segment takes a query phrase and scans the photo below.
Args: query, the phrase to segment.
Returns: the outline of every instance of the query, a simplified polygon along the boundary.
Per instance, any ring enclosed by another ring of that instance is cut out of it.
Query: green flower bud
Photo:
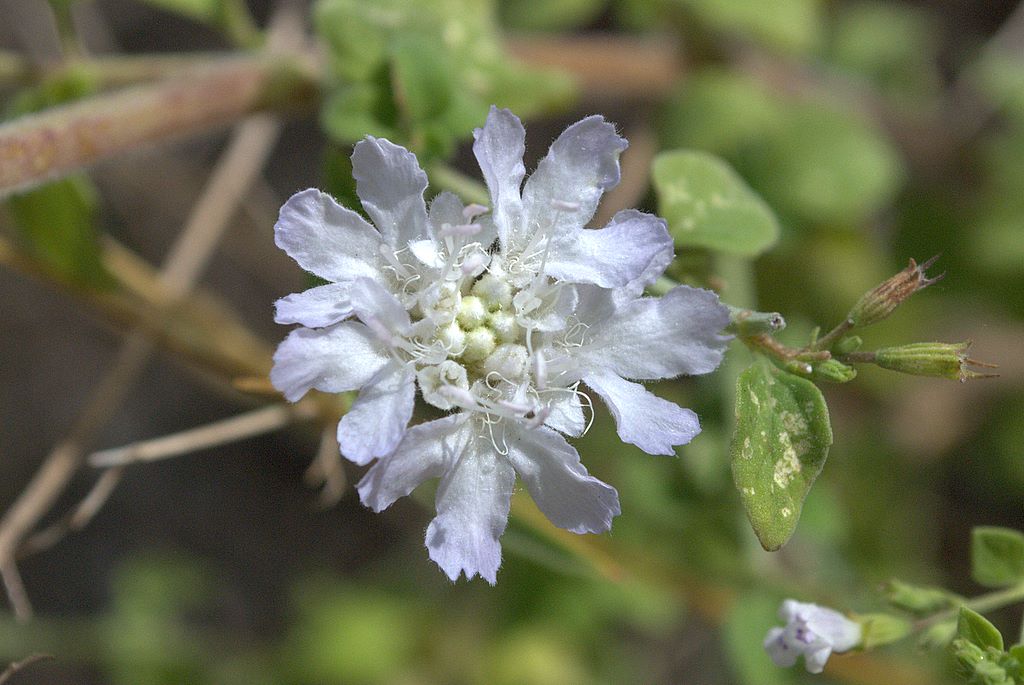
[[[834,352],[837,354],[847,354],[856,351],[862,346],[863,342],[862,338],[859,336],[845,336],[834,346]]]
[[[889,603],[895,607],[920,616],[924,616],[959,605],[962,601],[958,596],[943,589],[939,588],[915,586],[895,579],[890,581],[883,586],[883,591]]]
[[[862,637],[861,646],[865,649],[870,649],[899,641],[911,633],[911,623],[904,618],[884,613],[875,613],[852,616],[854,620],[862,626]]]
[[[726,333],[733,334],[743,338],[764,334],[769,334],[785,329],[786,323],[781,314],[774,312],[759,312],[729,306],[730,322],[725,331]]]
[[[811,377],[816,380],[822,380],[837,383],[843,383],[848,382],[856,377],[856,369],[835,359],[829,359],[812,364],[812,372]]]
[[[961,343],[914,343],[877,350],[874,354],[873,362],[884,368],[908,374],[947,378],[963,382],[973,378],[992,377],[993,374],[979,373],[969,368],[970,365],[988,368],[996,368],[992,365],[968,358],[966,352],[971,342]]]

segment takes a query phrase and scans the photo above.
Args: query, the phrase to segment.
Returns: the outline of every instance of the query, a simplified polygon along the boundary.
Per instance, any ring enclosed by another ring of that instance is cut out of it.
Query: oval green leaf
[[[745,370],[737,380],[736,429],[732,439],[731,454],[733,476],[751,524],[762,546],[770,552],[779,549],[793,534],[807,493],[825,463],[832,440],[832,435],[827,406],[819,389],[810,381],[782,371],[765,362],[756,364]]]
[[[972,576],[976,582],[987,587],[1001,587],[1024,583],[1024,534],[1016,530],[998,527],[975,527],[972,532],[971,560]]]
[[[677,150],[659,154],[653,162],[652,175],[658,198],[659,214],[668,221],[670,232],[679,247],[701,247],[741,256],[754,257],[772,246],[779,237],[779,223],[770,208],[727,163],[710,154],[686,150]]]
[[[962,605],[958,614],[957,629],[957,637],[961,638],[982,648],[991,647],[1002,652],[1004,644],[1002,636],[998,629],[982,615]]]

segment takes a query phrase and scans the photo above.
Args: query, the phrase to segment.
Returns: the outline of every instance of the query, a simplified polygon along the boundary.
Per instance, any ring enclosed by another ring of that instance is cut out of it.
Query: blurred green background
[[[422,535],[433,509],[429,487],[376,516],[361,507],[351,488],[338,505],[323,510],[302,475],[318,444],[316,430],[300,428],[134,469],[89,527],[21,565],[38,617],[26,626],[0,614],[0,661],[43,652],[56,658],[27,667],[11,683],[265,683],[561,685],[567,683],[923,683],[952,681],[946,657],[905,646],[834,659],[824,676],[774,668],[759,646],[784,596],[867,613],[883,607],[876,587],[890,576],[976,594],[967,570],[969,530],[979,524],[1024,527],[1024,287],[1024,10],[1014,0],[883,2],[843,0],[328,0],[308,9],[330,74],[320,112],[293,118],[203,283],[268,342],[285,335],[271,320],[271,301],[305,286],[304,275],[272,245],[271,227],[281,200],[304,186],[321,186],[353,205],[347,146],[369,132],[414,148],[427,168],[479,178],[466,142],[491,102],[514,108],[527,124],[529,169],[564,125],[595,112],[617,122],[632,146],[623,158],[623,186],[607,198],[602,217],[622,206],[657,207],[648,177],[654,152],[681,147],[708,151],[726,159],[781,218],[780,242],[757,261],[681,248],[673,272],[683,280],[720,289],[729,303],[783,313],[790,325],[781,339],[800,346],[814,325],[833,326],[861,294],[914,259],[943,255],[934,270],[948,275],[863,336],[869,348],[919,340],[974,341],[971,356],[1000,364],[1000,378],[963,384],[865,369],[852,384],[824,387],[836,435],[830,458],[807,502],[795,537],[778,553],[763,552],[749,529],[728,466],[733,384],[753,356],[737,344],[717,374],[658,385],[655,391],[699,412],[704,432],[675,459],[653,458],[620,443],[603,408],[578,448],[590,472],[619,489],[623,510],[609,535],[581,538],[554,529],[517,493],[496,588],[479,581],[451,584],[427,558]],[[108,233],[154,264],[165,254],[225,137],[208,136],[141,152],[6,203],[0,226],[24,251],[73,283],[102,288],[96,235]],[[62,290],[1,267],[0,499],[10,503],[71,420],[118,347],[119,333]],[[211,2],[81,0],[70,9],[82,43],[94,54],[218,50],[232,45],[206,13]],[[247,401],[168,353],[159,357],[100,440],[104,448],[176,431],[235,414]],[[44,2],[0,2],[0,48],[45,60],[60,44]],[[82,96],[95,86],[64,79],[58,87],[3,87],[8,117]],[[95,476],[85,473],[56,508],[62,512],[85,493]],[[1018,631],[1019,611],[993,617],[1010,636]],[[272,3],[250,2],[256,24],[265,23]]]

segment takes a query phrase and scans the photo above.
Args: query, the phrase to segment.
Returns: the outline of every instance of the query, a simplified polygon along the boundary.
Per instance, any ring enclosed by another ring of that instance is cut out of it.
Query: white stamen
[[[472,276],[481,273],[486,265],[487,259],[486,255],[482,253],[472,253],[464,259],[460,268],[463,274],[467,276]]]
[[[470,236],[475,235],[482,230],[482,225],[477,223],[473,223],[454,225],[444,223],[438,232],[438,236],[445,237],[454,235],[463,236]]]
[[[560,211],[576,211],[580,209],[580,203],[560,200],[551,200],[551,207]]]
[[[545,390],[547,387],[547,363],[543,351],[538,350],[534,356],[534,374],[536,385],[538,390]]]
[[[471,203],[462,210],[462,214],[466,221],[468,222],[472,221],[475,217],[485,213],[489,211],[489,208],[480,204],[475,203]]]

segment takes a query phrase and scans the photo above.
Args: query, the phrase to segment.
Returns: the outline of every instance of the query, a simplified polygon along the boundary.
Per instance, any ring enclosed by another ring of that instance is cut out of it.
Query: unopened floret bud
[[[837,383],[844,383],[853,380],[856,376],[856,369],[835,359],[828,359],[820,362],[813,363],[811,376],[816,380],[820,380]]]
[[[971,342],[953,343],[924,342],[907,344],[878,350],[874,354],[873,363],[884,368],[908,374],[947,378],[963,382],[974,378],[991,377],[995,374],[980,373],[970,368],[972,366],[995,369],[994,365],[974,360],[966,356],[966,352]]]
[[[924,272],[939,258],[936,256],[919,265],[911,258],[907,267],[861,297],[848,314],[850,325],[861,327],[876,323],[886,318],[904,301],[916,292],[942,279],[945,273],[929,279]]]

